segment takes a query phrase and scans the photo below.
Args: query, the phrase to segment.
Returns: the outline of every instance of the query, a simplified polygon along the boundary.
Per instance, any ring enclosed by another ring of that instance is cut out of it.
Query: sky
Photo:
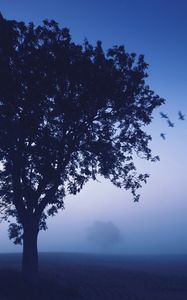
[[[151,163],[144,160],[136,159],[137,168],[142,172],[146,172],[150,174],[149,182],[140,190],[141,198],[139,203],[134,203],[131,194],[124,190],[116,188],[109,182],[101,178],[99,183],[90,181],[78,195],[65,197],[65,210],[55,217],[48,220],[48,231],[39,233],[39,251],[97,252],[127,254],[187,254],[187,179],[186,175],[187,167],[186,159],[187,147],[187,42],[186,30],[187,26],[187,0],[181,0],[94,0],[52,0],[34,0],[30,1],[20,0],[9,1],[0,0],[0,10],[5,18],[28,22],[32,21],[36,24],[40,24],[44,18],[55,19],[63,27],[68,27],[75,42],[82,43],[86,37],[94,45],[98,39],[102,41],[104,49],[121,44],[125,45],[127,51],[145,55],[145,60],[149,65],[147,82],[156,93],[166,99],[166,104],[155,112],[153,121],[147,130],[151,135],[153,139],[150,145],[153,153],[160,155],[160,162]],[[109,247],[105,248],[88,238],[90,227],[93,228],[96,221],[101,223],[113,225],[120,233],[120,240]],[[7,236],[7,226],[4,222],[0,227],[0,252],[14,252],[21,251],[21,247],[13,245]],[[175,128],[169,128],[165,120],[161,119],[159,114],[160,110],[167,113],[175,124]],[[177,114],[180,109],[186,116],[186,121],[179,121]],[[161,139],[160,132],[166,133],[166,140]]]

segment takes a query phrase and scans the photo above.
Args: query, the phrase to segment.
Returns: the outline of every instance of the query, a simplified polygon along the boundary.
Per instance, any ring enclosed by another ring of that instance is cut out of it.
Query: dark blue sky
[[[138,54],[143,53],[146,60],[150,65],[148,72],[150,76],[148,82],[153,90],[167,100],[167,104],[163,107],[162,111],[169,113],[175,124],[174,129],[168,128],[166,123],[159,116],[159,110],[155,115],[155,119],[149,130],[153,137],[152,147],[153,152],[160,155],[161,162],[156,164],[149,164],[144,161],[138,161],[138,167],[151,174],[149,182],[142,190],[142,198],[138,205],[133,204],[131,196],[124,191],[118,190],[104,180],[102,184],[90,183],[77,197],[67,197],[65,212],[50,220],[49,230],[41,236],[39,249],[46,250],[56,250],[87,251],[91,249],[85,239],[87,227],[95,220],[112,221],[124,233],[124,244],[117,251],[140,253],[182,253],[187,253],[187,220],[186,216],[187,204],[186,172],[187,168],[186,158],[187,148],[187,121],[181,123],[177,118],[177,113],[180,109],[187,117],[187,0],[181,0],[93,0],[55,0],[51,1],[37,0],[30,1],[20,0],[0,0],[0,9],[5,18],[21,20],[27,22],[32,21],[38,25],[45,18],[57,20],[61,25],[70,28],[73,40],[80,43],[86,38],[94,44],[97,40],[102,40],[105,49],[117,44],[124,44],[127,50]],[[0,236],[2,240],[0,251],[15,250],[11,245],[2,229]],[[160,137],[160,132],[166,133],[168,139],[164,142]]]
[[[128,51],[145,54],[146,60],[150,65],[149,74],[151,75],[150,82],[154,88],[165,97],[171,96],[180,103],[184,101],[183,97],[185,93],[184,86],[186,86],[187,44],[187,36],[186,32],[187,24],[187,0],[159,0],[155,1],[151,0],[101,0],[88,1],[84,0],[67,0],[69,1],[57,0],[50,1],[44,0],[35,0],[31,1],[17,0],[11,1],[1,0],[0,9],[5,17],[11,19],[23,20],[27,22],[32,21],[37,24],[46,18],[57,20],[62,26],[66,26],[70,28],[74,40],[81,43],[85,37],[91,42],[95,43],[96,40],[102,40],[105,48],[118,44],[125,44]],[[176,91],[168,92],[174,84]]]

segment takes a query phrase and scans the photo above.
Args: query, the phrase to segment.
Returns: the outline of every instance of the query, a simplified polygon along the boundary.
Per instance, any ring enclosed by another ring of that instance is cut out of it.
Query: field
[[[58,253],[41,253],[39,257],[40,263],[40,278],[39,285],[33,288],[24,285],[19,271],[20,267],[21,258],[20,254],[0,254],[0,300],[17,300],[23,299],[27,300],[31,299],[38,300],[47,299],[58,300],[80,299],[89,300],[171,300],[187,300],[187,256],[110,256],[86,254]]]

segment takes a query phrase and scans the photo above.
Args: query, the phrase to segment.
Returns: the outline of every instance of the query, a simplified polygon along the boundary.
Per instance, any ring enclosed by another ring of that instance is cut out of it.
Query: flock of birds
[[[161,118],[162,118],[166,119],[169,127],[174,127],[175,124],[172,122],[170,120],[167,114],[165,114],[162,112],[160,112]],[[186,120],[185,119],[185,116],[180,110],[178,113],[178,119],[182,121]],[[161,138],[164,140],[166,139],[166,134],[164,133],[160,133]]]

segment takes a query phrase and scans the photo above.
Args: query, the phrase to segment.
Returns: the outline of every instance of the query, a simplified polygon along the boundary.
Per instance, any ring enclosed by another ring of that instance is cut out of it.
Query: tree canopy
[[[3,212],[3,216],[6,220],[10,216],[16,217],[18,224],[16,228],[14,223],[10,225],[10,237],[15,238],[15,242],[20,242],[18,235],[20,229],[34,222],[41,228],[45,228],[47,215],[54,215],[58,210],[64,208],[64,197],[68,194],[75,194],[81,190],[86,182],[90,179],[96,180],[98,175],[108,179],[118,187],[131,190],[136,202],[140,196],[135,192],[147,178],[147,174],[137,174],[133,159],[134,155],[153,161],[159,158],[152,156],[149,146],[151,136],[146,133],[145,128],[152,120],[152,113],[154,109],[164,103],[164,100],[154,93],[146,83],[147,71],[148,64],[144,61],[144,55],[137,56],[133,53],[127,53],[124,46],[115,46],[105,51],[100,40],[94,47],[86,39],[83,44],[75,44],[72,40],[68,29],[60,27],[55,21],[44,20],[42,25],[36,26],[32,23],[27,24],[23,22],[7,21],[1,15],[0,20],[0,157],[1,164],[0,179],[0,208]]]

